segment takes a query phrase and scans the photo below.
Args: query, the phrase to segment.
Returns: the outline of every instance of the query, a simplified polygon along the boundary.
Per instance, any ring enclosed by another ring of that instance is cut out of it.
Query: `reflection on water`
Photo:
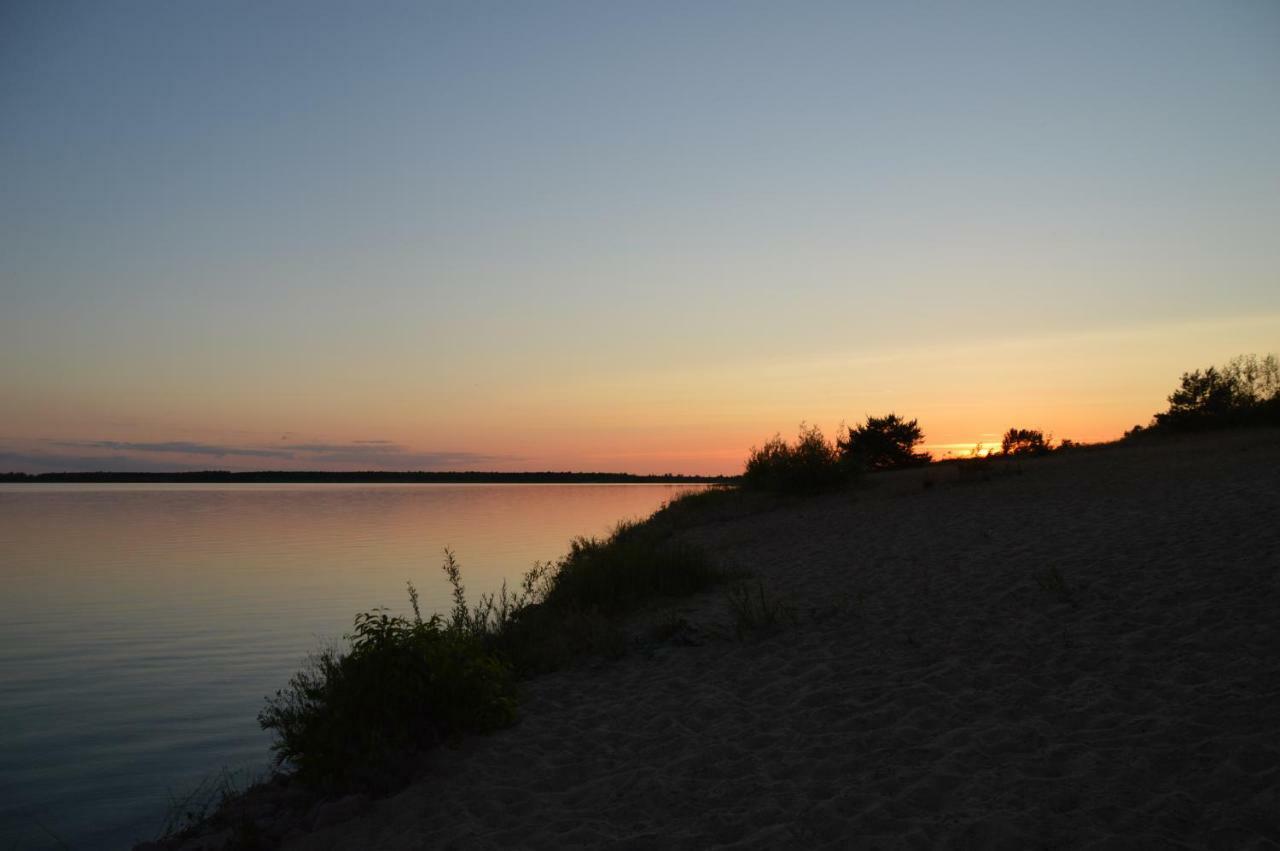
[[[0,848],[62,847],[54,836],[76,848],[123,847],[133,840],[152,838],[171,801],[221,767],[262,767],[270,744],[254,721],[264,696],[282,686],[304,655],[345,632],[354,612],[380,605],[406,609],[405,581],[414,580],[425,608],[448,609],[448,589],[438,568],[444,546],[456,551],[470,597],[517,578],[533,561],[560,557],[575,534],[605,534],[619,519],[644,516],[688,486],[644,485],[0,485]]]

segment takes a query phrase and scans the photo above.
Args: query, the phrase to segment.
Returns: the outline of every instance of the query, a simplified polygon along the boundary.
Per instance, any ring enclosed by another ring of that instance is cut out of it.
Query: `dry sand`
[[[954,467],[881,477],[869,491],[802,501],[697,528],[691,536],[761,577],[772,595],[794,609],[795,621],[767,636],[736,640],[722,590],[675,607],[694,627],[695,647],[669,642],[615,661],[533,681],[518,726],[436,754],[420,782],[347,821],[292,838],[290,848],[580,847],[618,844],[627,847],[1277,848],[1280,827],[1280,431],[1260,431],[1035,459],[983,481],[957,481]],[[1070,590],[1054,589],[1051,567]]]

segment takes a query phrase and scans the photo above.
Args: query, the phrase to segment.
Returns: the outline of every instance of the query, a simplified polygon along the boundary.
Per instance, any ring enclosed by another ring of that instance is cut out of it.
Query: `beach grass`
[[[275,735],[273,747],[279,767],[291,770],[305,782],[320,788],[386,790],[407,781],[413,761],[439,743],[504,727],[515,721],[519,679],[555,670],[587,655],[618,657],[628,648],[620,619],[650,601],[691,595],[709,589],[727,576],[702,549],[678,540],[672,532],[724,496],[694,495],[687,506],[673,500],[654,520],[621,522],[607,538],[579,537],[571,542],[569,552],[557,562],[534,564],[515,591],[505,585],[495,594],[482,595],[473,606],[467,601],[461,568],[452,550],[445,549],[442,570],[452,589],[453,608],[445,615],[422,616],[415,586],[407,586],[413,616],[399,616],[381,608],[357,614],[346,647],[322,649],[269,700],[259,716],[261,726]]]

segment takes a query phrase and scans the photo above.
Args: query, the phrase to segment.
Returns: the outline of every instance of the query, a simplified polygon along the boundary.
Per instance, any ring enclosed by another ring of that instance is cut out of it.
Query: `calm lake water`
[[[0,485],[0,848],[126,848],[133,840],[154,838],[174,798],[181,798],[223,768],[244,772],[266,768],[270,741],[255,722],[265,696],[283,686],[305,655],[346,632],[355,612],[381,605],[407,612],[406,580],[415,582],[425,609],[447,610],[449,589],[439,568],[444,546],[455,550],[470,598],[517,578],[536,560],[558,559],[576,534],[605,535],[619,519],[643,517],[689,486],[651,485]]]

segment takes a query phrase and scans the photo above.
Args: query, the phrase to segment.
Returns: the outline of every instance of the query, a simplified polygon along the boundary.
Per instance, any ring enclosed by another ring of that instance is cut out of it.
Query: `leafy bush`
[[[642,523],[623,522],[608,539],[580,537],[571,542],[570,552],[561,560],[549,580],[543,604],[549,609],[595,609],[608,614],[624,612],[651,598],[683,596],[707,589],[719,579],[719,573],[704,552],[688,544],[661,540]]]
[[[443,740],[504,727],[516,719],[516,678],[554,669],[585,653],[620,654],[627,646],[616,616],[654,597],[686,595],[708,588],[723,577],[704,551],[672,540],[652,523],[624,523],[607,539],[579,538],[560,562],[535,564],[513,594],[504,583],[499,593],[484,595],[470,608],[454,553],[446,549],[443,570],[454,592],[449,617],[422,618],[416,588],[408,585],[413,617],[394,616],[379,608],[356,616],[346,650],[326,649],[270,699],[258,718],[262,727],[275,733],[274,753],[279,764],[289,763],[303,781],[320,786],[390,789],[404,781],[415,756]]]
[[[1001,446],[1002,454],[1007,455],[1045,454],[1051,451],[1051,438],[1047,439],[1041,430],[1012,428],[1003,435]]]
[[[1179,387],[1168,397],[1169,409],[1155,415],[1150,428],[1162,430],[1192,430],[1237,425],[1280,424],[1280,363],[1274,354],[1259,359],[1256,355],[1243,355],[1234,358],[1221,368],[1213,367],[1182,374]],[[1144,431],[1136,426],[1132,434],[1139,434]]]
[[[869,417],[864,425],[848,429],[848,435],[837,443],[840,460],[848,469],[882,470],[927,464],[932,458],[928,453],[916,452],[915,448],[923,441],[924,436],[916,419],[908,421],[893,413],[880,417]]]
[[[643,523],[621,522],[612,535],[604,539],[580,537],[572,542],[570,552],[556,563],[534,566],[543,573],[537,583],[537,596],[490,636],[489,645],[521,675],[531,675],[560,668],[577,657],[592,654],[616,657],[626,651],[626,639],[619,626],[619,617],[654,598],[684,596],[705,590],[722,581],[723,573],[701,548],[674,540],[652,519]]]
[[[789,444],[777,434],[760,448],[752,448],[743,477],[744,486],[751,489],[790,493],[813,493],[832,489],[840,485],[847,476],[841,467],[836,449],[829,444],[818,427],[806,427],[802,422],[795,444]]]
[[[274,751],[278,763],[289,763],[303,780],[320,785],[384,787],[402,779],[412,756],[442,740],[465,733],[490,731],[514,722],[516,698],[512,668],[488,650],[474,623],[459,618],[457,610],[448,623],[436,615],[424,620],[418,608],[417,593],[410,585],[413,618],[392,616],[380,608],[356,616],[347,651],[325,650],[270,699],[258,718],[262,727],[275,733]],[[446,563],[456,569],[450,553]]]

